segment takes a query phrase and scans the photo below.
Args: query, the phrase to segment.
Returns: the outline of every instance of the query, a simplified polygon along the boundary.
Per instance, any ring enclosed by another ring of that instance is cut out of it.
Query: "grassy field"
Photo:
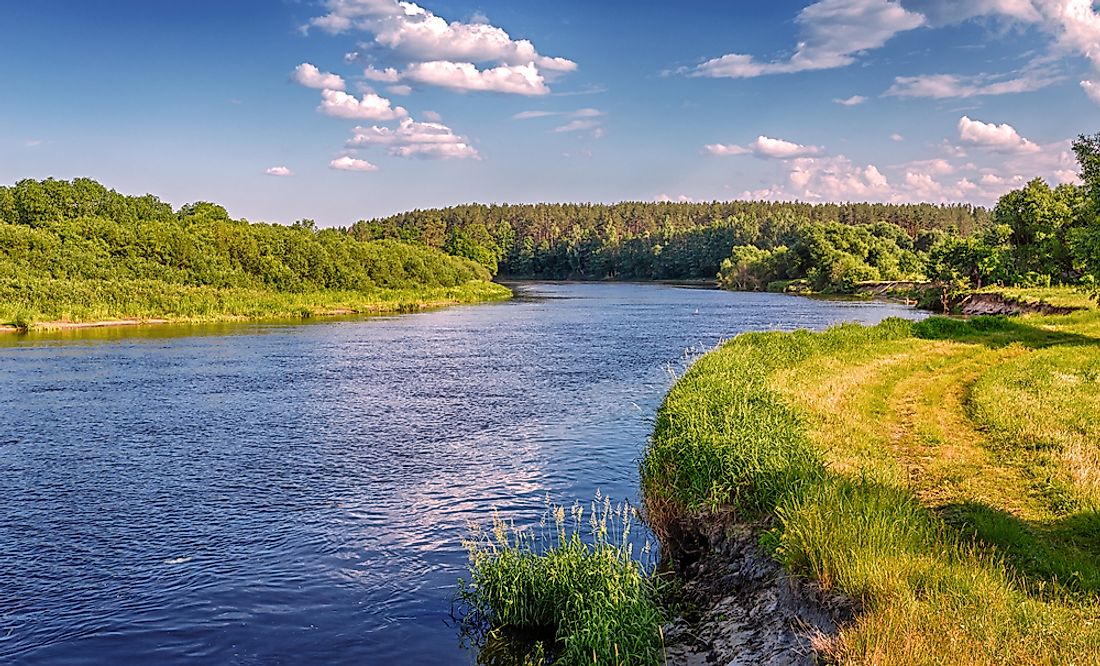
[[[701,359],[673,388],[659,413],[653,440],[641,466],[648,521],[671,553],[685,518],[733,513],[742,521],[762,521],[772,528],[764,540],[790,571],[846,593],[861,605],[859,617],[823,648],[826,656],[843,663],[906,664],[1100,664],[1100,412],[1100,314],[1094,310],[1061,317],[979,318],[967,321],[936,318],[918,324],[892,319],[876,327],[842,326],[820,334],[804,332],[742,335]]]
[[[447,305],[508,299],[511,291],[500,285],[477,279],[454,287],[419,287],[362,291],[313,290],[299,293],[260,289],[180,285],[151,280],[37,280],[32,283],[0,282],[0,324],[21,329],[48,329],[59,324],[119,320],[211,321],[266,318],[304,318],[340,314],[404,312]]]

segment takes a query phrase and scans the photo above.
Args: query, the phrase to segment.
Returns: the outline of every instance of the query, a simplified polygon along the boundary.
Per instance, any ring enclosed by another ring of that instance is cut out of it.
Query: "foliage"
[[[466,544],[470,554],[471,580],[460,585],[459,597],[464,607],[462,622],[465,630],[481,648],[481,661],[490,663],[495,652],[508,651],[522,663],[541,664],[551,658],[555,664],[663,664],[662,625],[665,619],[659,601],[659,578],[635,558],[630,534],[635,509],[625,504],[615,505],[598,494],[585,519],[585,507],[575,503],[568,512],[561,506],[548,506],[538,535],[516,528],[494,515],[491,532],[478,534]]]
[[[119,317],[139,311],[152,316],[226,312],[225,303],[252,299],[273,300],[260,294],[316,294],[320,292],[349,292],[376,296],[387,290],[446,290],[490,279],[489,270],[472,260],[449,256],[435,249],[389,240],[362,242],[337,229],[319,230],[308,220],[289,227],[231,219],[223,207],[205,201],[188,204],[175,211],[152,196],[132,197],[121,195],[87,179],[23,181],[12,187],[0,187],[0,290],[4,295],[5,317],[17,309],[37,318],[86,317],[80,312]]]
[[[527,277],[593,279],[713,279],[735,246],[752,246],[771,251],[794,244],[804,228],[826,223],[868,227],[874,236],[892,240],[905,250],[918,235],[939,229],[967,235],[987,224],[988,212],[971,206],[776,203],[764,202],[660,203],[626,202],[617,204],[468,205],[436,210],[414,211],[383,219],[357,222],[350,232],[360,239],[396,238],[442,248],[450,252],[473,257],[491,267],[494,254],[503,274]]]

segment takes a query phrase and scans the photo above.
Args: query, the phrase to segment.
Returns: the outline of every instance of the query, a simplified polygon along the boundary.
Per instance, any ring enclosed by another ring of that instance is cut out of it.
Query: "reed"
[[[633,536],[635,510],[629,505],[598,496],[588,507],[576,503],[569,508],[549,505],[538,528],[522,529],[494,514],[490,529],[475,529],[475,535],[465,543],[470,555],[470,580],[461,582],[459,594],[464,631],[480,649],[481,663],[580,664],[663,664],[662,625],[666,618],[660,602],[661,578],[654,573],[648,542],[637,553]]]

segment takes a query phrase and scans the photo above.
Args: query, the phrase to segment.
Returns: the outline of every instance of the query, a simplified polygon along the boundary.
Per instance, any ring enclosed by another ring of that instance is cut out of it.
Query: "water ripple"
[[[534,298],[406,316],[294,326],[265,324],[151,328],[6,338],[0,342],[0,621],[0,662],[67,664],[181,663],[191,661],[238,664],[473,663],[447,622],[456,580],[466,565],[461,542],[470,521],[485,521],[492,506],[521,521],[538,519],[546,495],[560,502],[591,498],[597,488],[616,498],[636,497],[636,465],[658,404],[674,377],[694,355],[743,330],[818,328],[840,320],[870,321],[911,312],[897,307],[651,286],[553,284],[527,287]]]

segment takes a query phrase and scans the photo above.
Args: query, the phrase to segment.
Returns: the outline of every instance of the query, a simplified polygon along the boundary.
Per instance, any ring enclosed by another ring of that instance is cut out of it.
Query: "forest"
[[[503,288],[488,284],[489,270],[471,260],[448,255],[431,248],[389,240],[361,242],[338,230],[319,230],[309,220],[286,226],[231,219],[224,207],[201,201],[175,209],[153,196],[124,196],[90,179],[51,180],[24,180],[0,190],[0,317],[21,327],[32,321],[59,319],[76,321],[128,316],[218,318],[228,316],[301,315],[328,310],[392,309],[385,304],[400,293],[403,307],[424,300],[480,299],[472,293],[507,293]]]
[[[808,288],[821,293],[846,293],[862,281],[933,280],[970,289],[988,285],[1041,286],[1095,282],[1100,267],[1100,134],[1079,137],[1074,144],[1083,184],[1052,187],[1039,178],[1003,196],[992,210],[968,205],[769,202],[755,202],[486,205],[472,204],[432,210],[417,210],[385,218],[358,221],[348,231],[360,240],[396,239],[432,247],[476,261],[495,273],[512,277],[563,279],[615,279],[712,280],[717,276],[722,286],[742,290],[780,288],[791,281],[805,281]]]

